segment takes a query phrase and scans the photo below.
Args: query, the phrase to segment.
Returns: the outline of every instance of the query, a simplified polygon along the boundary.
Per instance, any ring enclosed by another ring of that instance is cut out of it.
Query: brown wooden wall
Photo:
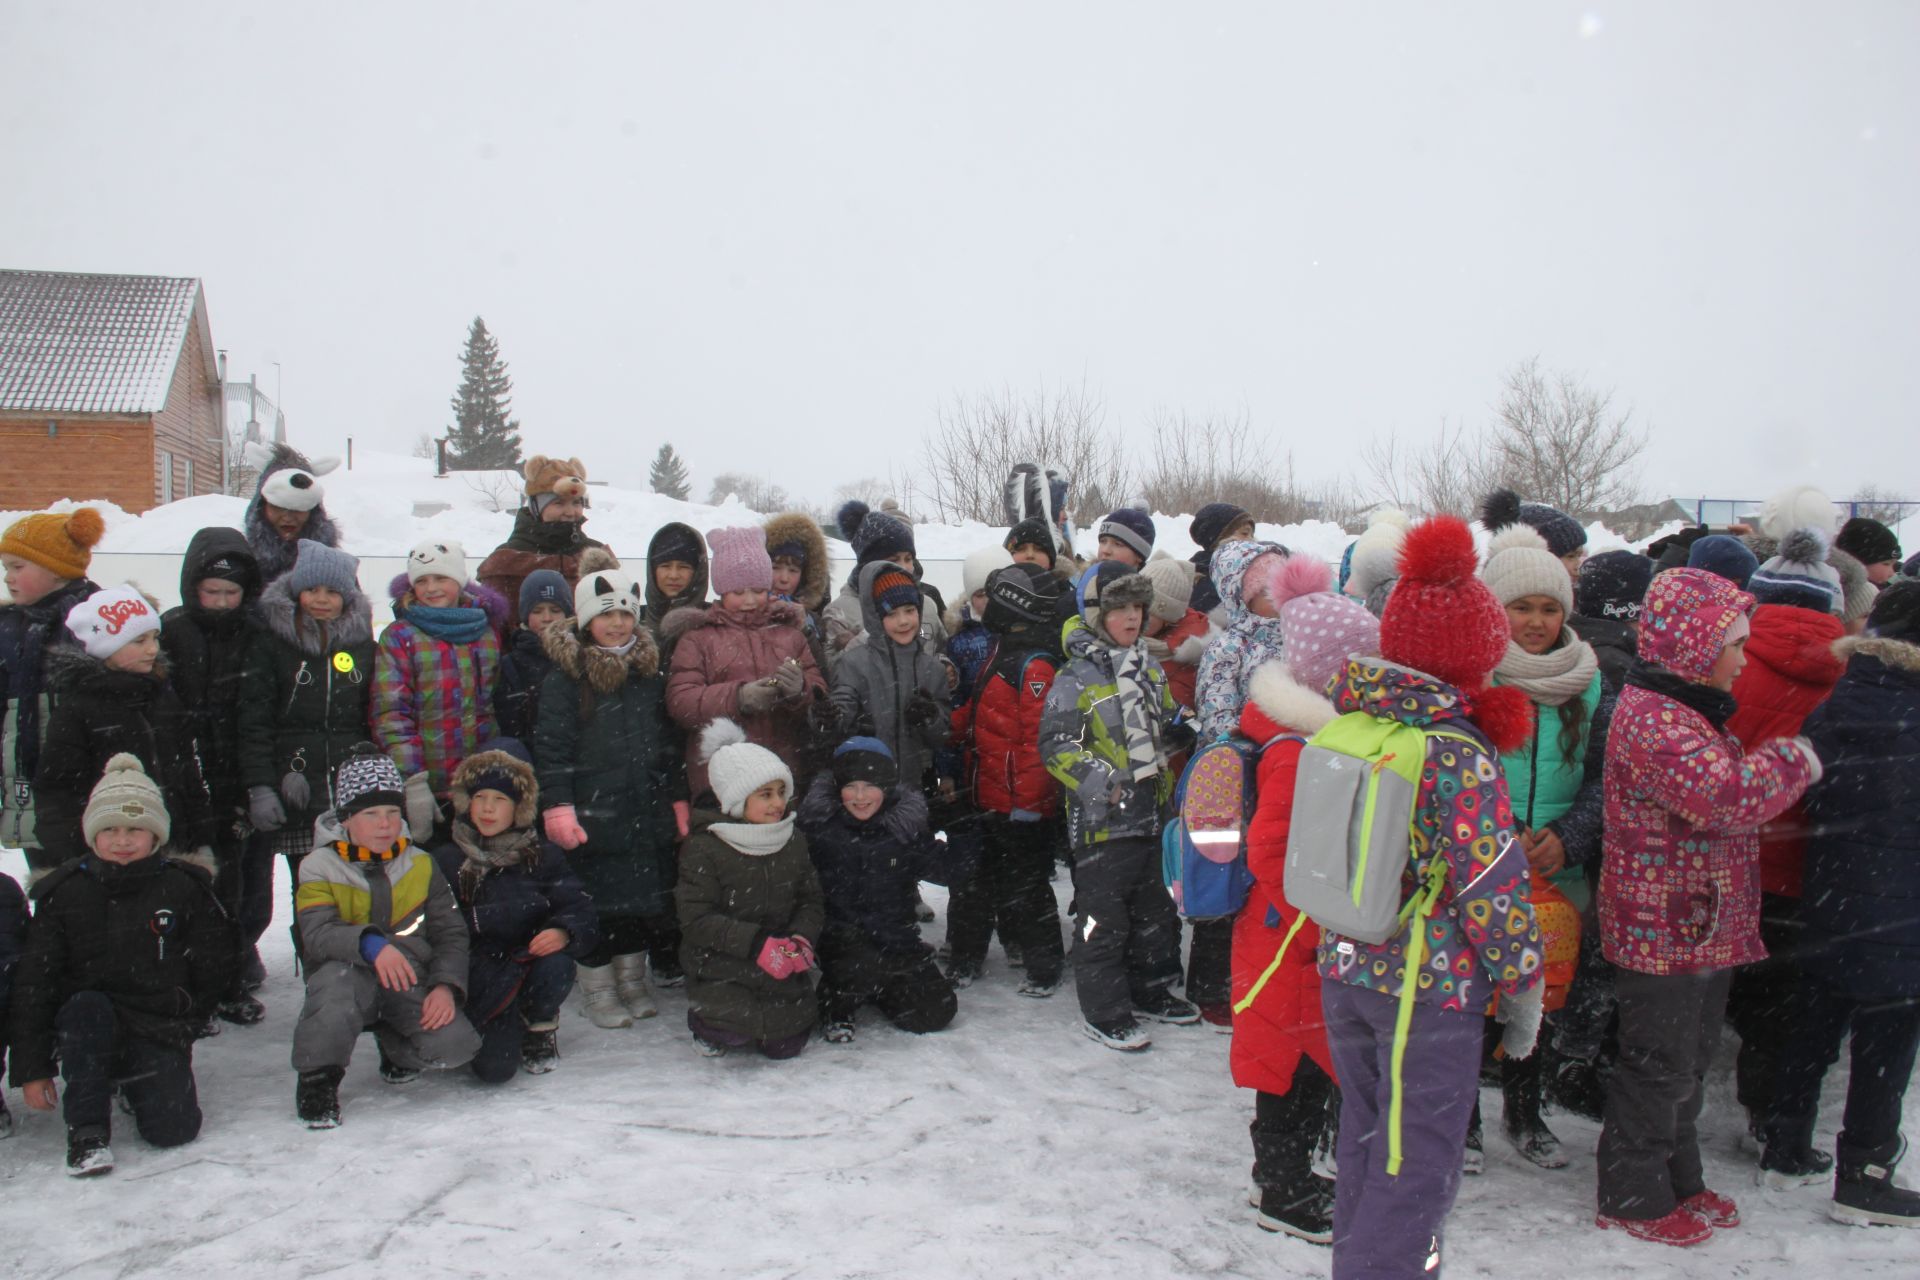
[[[155,505],[155,468],[152,430],[144,419],[52,419],[58,423],[56,435],[47,435],[48,415],[0,417],[0,510],[34,510],[62,498],[111,500],[132,513],[148,510]]]
[[[149,506],[159,503],[163,493],[158,464],[160,450],[171,451],[174,471],[173,495],[176,500],[200,494],[217,493],[222,491],[220,401],[217,387],[197,337],[197,321],[190,321],[181,359],[176,366],[165,407],[154,417],[153,470]],[[185,463],[190,457],[194,463],[194,482],[191,493],[185,482]]]

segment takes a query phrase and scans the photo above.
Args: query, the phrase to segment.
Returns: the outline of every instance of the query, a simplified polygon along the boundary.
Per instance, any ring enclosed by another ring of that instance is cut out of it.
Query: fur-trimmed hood
[[[1248,684],[1248,701],[1278,727],[1311,736],[1340,715],[1329,697],[1298,683],[1284,661],[1263,662],[1255,671]]]
[[[450,778],[450,794],[456,817],[466,817],[470,807],[474,781],[483,774],[498,771],[504,772],[515,778],[522,796],[514,809],[513,824],[514,829],[532,829],[538,810],[538,785],[535,771],[531,765],[506,751],[496,749],[483,751],[467,756]]]
[[[1835,658],[1845,661],[1857,655],[1876,658],[1890,668],[1914,675],[1920,675],[1920,644],[1883,637],[1865,636],[1848,636],[1835,641],[1831,648]]]
[[[349,647],[372,639],[371,605],[364,593],[356,589],[344,598],[342,615],[323,631],[320,624],[300,614],[296,595],[290,590],[286,578],[281,578],[268,585],[257,603],[259,616],[266,630],[309,658],[323,656],[331,650]]]
[[[653,637],[644,627],[636,627],[634,646],[624,654],[617,654],[585,641],[574,626],[563,620],[556,620],[541,634],[544,651],[564,673],[576,681],[584,681],[594,692],[604,695],[613,694],[627,682],[630,671],[645,679],[659,673],[659,650]]]
[[[806,549],[802,578],[795,596],[796,602],[809,612],[819,611],[831,594],[829,554],[825,538],[818,524],[805,513],[790,512],[773,515],[764,525],[766,544],[770,555],[775,547],[792,543],[799,543]]]

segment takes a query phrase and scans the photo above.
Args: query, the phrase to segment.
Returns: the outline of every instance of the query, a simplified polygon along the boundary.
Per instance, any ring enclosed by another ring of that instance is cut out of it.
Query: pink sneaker
[[[1622,1218],[1601,1214],[1596,1216],[1595,1225],[1602,1229],[1623,1229],[1636,1239],[1680,1247],[1687,1247],[1703,1243],[1712,1238],[1713,1228],[1695,1212],[1682,1205],[1661,1218],[1649,1219]]]
[[[1703,1190],[1681,1201],[1679,1207],[1689,1210],[1715,1229],[1738,1227],[1741,1221],[1737,1206],[1732,1199],[1708,1189]]]

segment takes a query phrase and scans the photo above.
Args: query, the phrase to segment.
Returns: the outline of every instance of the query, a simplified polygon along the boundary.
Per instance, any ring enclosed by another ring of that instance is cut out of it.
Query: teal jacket
[[[1599,857],[1604,816],[1603,774],[1607,735],[1615,699],[1597,672],[1579,699],[1584,709],[1582,729],[1571,756],[1563,752],[1560,741],[1561,723],[1559,708],[1537,704],[1535,726],[1526,743],[1499,758],[1517,824],[1530,829],[1549,829],[1559,836],[1565,849],[1566,867],[1550,880],[1583,910],[1590,899],[1586,865]]]

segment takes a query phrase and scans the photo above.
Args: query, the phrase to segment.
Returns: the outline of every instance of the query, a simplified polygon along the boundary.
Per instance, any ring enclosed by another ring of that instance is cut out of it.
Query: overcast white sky
[[[1432,433],[1443,419],[1484,420],[1504,368],[1531,354],[1613,388],[1655,428],[1649,490],[1750,496],[1808,477],[1841,494],[1870,479],[1920,498],[1914,427],[1920,372],[1920,5],[1902,3],[1116,4],[211,4],[0,0],[0,266],[202,276],[217,344],[271,389],[278,359],[296,442],[325,453],[349,435],[395,450],[444,425],[467,322],[482,313],[510,361],[529,450],[581,453],[598,476],[636,479],[663,437],[687,455],[700,484],[723,468],[763,469],[795,492],[823,498],[837,481],[911,464],[938,405],[961,391],[1082,380],[1107,403],[1119,448],[1156,407],[1247,412],[1313,476],[1357,469],[1357,445],[1373,432]]]

